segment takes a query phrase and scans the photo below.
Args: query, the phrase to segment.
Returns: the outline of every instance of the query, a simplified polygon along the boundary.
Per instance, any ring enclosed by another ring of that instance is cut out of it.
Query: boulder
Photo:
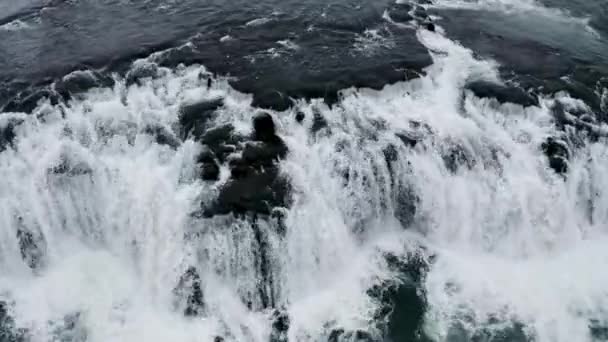
[[[270,142],[274,140],[276,136],[276,129],[274,121],[271,115],[265,112],[255,116],[253,120],[253,128],[254,132],[253,139],[259,141]]]
[[[218,164],[215,159],[214,153],[208,149],[204,149],[197,158],[197,164],[199,165],[201,173],[200,174],[202,179],[208,181],[216,181],[219,179],[220,169]]]
[[[215,118],[215,111],[224,105],[224,101],[220,98],[216,99],[208,100],[182,105],[179,112],[179,122],[181,127],[182,139],[188,138],[188,135],[192,135],[196,138],[199,138],[203,136],[205,132],[209,127],[210,122]]]

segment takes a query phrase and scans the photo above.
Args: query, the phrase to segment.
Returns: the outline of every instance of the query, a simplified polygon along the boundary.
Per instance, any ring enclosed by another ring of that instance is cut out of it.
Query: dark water
[[[284,111],[302,99],[322,99],[331,106],[339,103],[342,90],[351,87],[381,89],[387,85],[418,78],[426,73],[434,59],[418,37],[422,32],[436,31],[472,50],[477,59],[497,61],[505,87],[482,82],[468,86],[476,95],[531,106],[538,105],[538,97],[564,92],[585,103],[598,121],[608,121],[607,96],[604,89],[608,88],[608,3],[603,0],[490,1],[488,5],[446,6],[449,2],[415,1],[397,4],[390,0],[281,1],[159,0],[138,1],[132,0],[10,1],[0,2],[0,107],[3,112],[31,112],[42,101],[49,99],[53,105],[64,104],[79,93],[84,93],[93,88],[110,86],[119,78],[130,84],[152,77],[159,66],[177,70],[183,65],[203,64],[211,74],[228,78],[233,89],[253,95],[253,106]],[[395,342],[432,341],[433,337],[423,330],[427,302],[423,281],[430,262],[410,255],[406,261],[387,258],[390,269],[401,276],[402,282],[376,285],[367,294],[382,306],[373,325],[383,330],[382,340]],[[447,336],[449,341],[529,341],[535,339],[515,317],[498,329],[478,330],[472,334],[464,327],[454,326]],[[247,211],[255,206],[242,193],[266,191],[251,184],[245,165],[245,181],[226,196],[226,212]],[[4,305],[0,305],[0,342],[25,341],[27,334],[14,327]],[[283,142],[275,136],[273,125],[269,137],[254,137],[270,151],[270,156],[259,157],[263,168],[283,153]],[[371,341],[379,338],[367,332],[329,329],[327,341]],[[554,158],[570,154],[549,140],[539,149],[550,156],[552,169],[559,173],[567,173]],[[248,302],[249,309],[281,309],[272,303],[272,294],[262,293],[262,304]],[[466,164],[468,156],[452,149],[443,159],[446,164]],[[94,71],[93,76],[67,82],[63,76],[82,70]],[[590,329],[597,341],[606,341],[605,327],[600,323]],[[207,114],[221,107],[221,103],[206,103],[192,110]],[[327,122],[314,113],[313,134],[327,127]],[[227,163],[227,158],[207,141],[214,158]],[[230,129],[230,145],[247,144]],[[276,315],[272,328],[279,333],[286,322]],[[264,282],[273,282],[263,264],[258,270]],[[199,286],[187,300],[197,304],[202,294]],[[13,138],[6,130],[0,138],[0,145],[8,145]],[[139,67],[133,62],[149,57],[156,64]],[[275,206],[286,205],[286,200],[260,197]],[[201,282],[194,270],[184,282]],[[266,245],[257,229],[255,239],[261,248]],[[403,142],[415,146],[417,139],[400,137]],[[391,149],[381,150],[384,159],[391,160]],[[346,183],[360,175],[345,173]],[[201,123],[191,118],[193,122],[179,123],[195,127]],[[20,241],[36,240],[27,233]],[[238,166],[230,165],[233,178]],[[455,173],[459,166],[446,166]],[[262,251],[261,264],[268,262]],[[212,179],[220,171],[211,169]],[[200,75],[206,79],[212,82],[211,75]],[[187,315],[197,316],[197,312],[190,310]],[[78,341],[66,336],[63,341]],[[286,341],[278,337],[273,342]]]
[[[384,84],[404,79],[404,74],[414,74],[431,63],[428,54],[415,37],[415,30],[387,24],[383,17],[384,12],[396,6],[389,1],[335,1],[331,2],[271,1],[252,2],[240,1],[227,3],[220,1],[118,1],[36,1],[3,4],[1,24],[17,20],[26,23],[28,29],[0,30],[0,79],[5,84],[2,98],[11,97],[16,90],[32,84],[43,83],[82,68],[104,69],[108,72],[121,71],[134,59],[188,43],[193,43],[176,51],[164,60],[165,64],[202,63],[213,72],[236,77],[233,83],[238,90],[255,94],[260,105],[285,107],[289,97],[327,97],[331,102],[338,90],[351,86],[380,88]],[[563,4],[558,1],[547,1],[546,6],[568,10],[570,15],[589,19],[589,25],[597,34],[588,33],[583,26],[564,19],[555,19],[535,12],[517,11],[506,16],[502,11],[474,10],[429,10],[443,18],[440,22],[450,36],[481,55],[499,60],[505,74],[514,73],[513,78],[522,79],[524,86],[545,86],[549,92],[568,87],[587,99],[592,100],[583,88],[592,87],[606,75],[606,25],[607,7],[602,1]],[[370,52],[354,48],[358,38],[366,38],[365,30],[376,30],[381,37],[390,37],[393,44]],[[572,77],[574,84],[567,84],[558,80],[565,76]],[[246,25],[255,19],[262,19],[261,25]],[[220,41],[224,36],[230,36],[234,40]],[[419,21],[423,22],[426,15],[423,10]],[[279,42],[292,42],[293,47]]]

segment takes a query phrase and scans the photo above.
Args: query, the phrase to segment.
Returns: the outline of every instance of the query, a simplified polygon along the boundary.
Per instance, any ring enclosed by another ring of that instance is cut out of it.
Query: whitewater
[[[416,37],[431,53],[432,63],[420,78],[385,86],[382,90],[345,88],[337,104],[329,107],[321,100],[299,100],[287,112],[269,111],[289,152],[278,166],[291,185],[292,203],[266,217],[223,215],[208,218],[198,214],[201,204],[213,197],[230,176],[227,163],[220,166],[218,183],[201,181],[196,160],[203,148],[191,137],[175,146],[158,143],[151,131],[179,132],[179,112],[187,104],[224,99],[213,125],[232,124],[238,133],[251,134],[253,118],[264,111],[251,106],[253,96],[233,90],[227,77],[218,76],[209,83],[206,66],[158,67],[155,75],[133,85],[115,74],[115,86],[92,89],[66,104],[41,101],[32,113],[2,113],[0,129],[14,124],[14,144],[0,153],[0,298],[17,334],[0,336],[1,341],[349,341],[387,340],[385,303],[370,290],[380,286],[409,286],[418,294],[425,309],[417,335],[420,341],[488,341],[589,342],[606,340],[608,331],[608,181],[605,171],[608,161],[605,134],[596,139],[561,130],[554,111],[560,107],[568,118],[593,111],[586,103],[563,92],[538,98],[538,105],[526,106],[478,97],[464,86],[476,80],[502,84],[496,61],[479,58],[470,50],[444,36],[440,27],[434,32],[418,26]],[[173,290],[191,267],[200,274],[205,311],[197,317],[184,317],[185,297]],[[571,144],[566,174],[556,173],[542,147],[549,138],[559,138]],[[404,275],[396,264],[421,263],[420,277]],[[284,314],[289,328],[278,336],[276,325]],[[136,61],[132,68],[155,63],[155,55]],[[608,132],[605,124],[591,120],[595,132]],[[274,302],[269,306],[259,289],[261,282]],[[566,12],[544,11],[565,21]],[[529,1],[518,1],[527,6],[541,6]],[[320,116],[325,125],[316,128]],[[303,113],[303,122],[293,119]]]

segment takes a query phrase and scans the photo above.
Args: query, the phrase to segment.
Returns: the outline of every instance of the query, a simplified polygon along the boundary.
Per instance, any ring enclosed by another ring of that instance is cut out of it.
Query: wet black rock
[[[16,235],[21,256],[23,260],[32,270],[36,270],[43,266],[46,253],[46,243],[40,231],[33,231],[26,226],[22,217],[18,217],[18,227]]]
[[[436,28],[435,29],[435,24],[431,22],[429,22],[425,24],[426,29],[432,32],[435,32]]]
[[[38,106],[42,102],[48,99],[53,106],[59,103],[60,99],[58,94],[46,88],[39,88],[41,89],[27,90],[20,93],[8,102],[1,111],[4,112],[11,112],[32,113]]]
[[[402,132],[394,134],[406,145],[406,146],[414,148],[422,138],[423,137],[417,136],[417,135],[410,132]]]
[[[151,79],[157,77],[159,74],[159,69],[157,64],[148,62],[140,63],[135,62],[132,67],[127,73],[125,77],[125,82],[128,87],[134,84],[138,84],[141,85],[147,79]]]
[[[422,328],[427,305],[424,294],[421,290],[423,287],[424,275],[428,269],[428,265],[420,255],[415,254],[402,257],[390,254],[386,254],[385,258],[392,271],[399,275],[399,280],[386,281],[373,287],[368,291],[368,295],[379,302],[380,306],[375,315],[375,320],[381,324],[378,328],[386,333],[385,340],[398,341],[426,342],[431,340],[424,335]]]
[[[9,308],[7,303],[0,301],[0,341],[5,342],[24,342],[28,341],[27,336],[27,332],[23,329],[16,329],[14,324],[14,320],[9,314]]]
[[[391,174],[392,176],[392,164],[398,160],[399,154],[399,153],[396,146],[392,144],[388,145],[381,150],[383,154],[388,167]]]
[[[547,157],[549,162],[549,167],[553,169],[556,173],[561,174],[565,174],[568,170],[568,161],[570,154],[567,143],[562,140],[550,137],[542,144],[541,148]]]
[[[160,145],[165,145],[175,149],[180,146],[180,141],[173,132],[162,126],[156,125],[150,125],[145,128],[143,132],[148,135],[153,136],[155,142]]]
[[[283,93],[276,90],[261,90],[256,93],[253,101],[252,106],[265,109],[271,109],[279,111],[285,111],[293,106],[293,100],[287,95]]]
[[[338,329],[333,329],[330,333],[327,341],[330,342],[380,342],[382,339],[375,338],[368,332],[361,330],[350,331],[346,331],[341,328],[336,328]]]
[[[537,97],[518,87],[503,85],[487,81],[475,81],[467,84],[466,89],[470,90],[476,96],[482,98],[493,98],[502,103],[512,103],[521,105],[525,107],[538,106],[539,102]]]
[[[208,149],[204,149],[197,158],[197,163],[199,165],[201,172],[201,179],[208,181],[215,181],[219,179],[220,169],[218,163],[216,162],[214,153]]]
[[[273,140],[276,136],[276,129],[274,121],[271,115],[267,113],[262,113],[255,116],[253,120],[254,138],[255,140],[269,142]]]
[[[423,7],[417,6],[419,7],[416,7],[413,13],[416,18],[421,19],[426,19],[429,17],[427,12]]]
[[[305,114],[301,111],[298,111],[295,116],[295,120],[299,123],[301,123],[303,122],[305,118]]]
[[[225,125],[217,126],[209,129],[200,137],[200,142],[205,145],[213,151],[218,159],[222,162],[225,161],[228,156],[236,151],[236,148],[245,138],[234,132],[234,127],[230,123]]]
[[[290,325],[290,321],[288,313],[282,310],[276,310],[273,312],[272,323],[272,329],[270,338],[270,342],[288,342],[288,332]]]
[[[314,134],[318,132],[323,129],[328,127],[328,123],[324,116],[322,115],[318,109],[315,109],[313,113],[313,123],[311,127],[311,132]]]
[[[85,325],[83,324],[82,315],[79,311],[78,313],[69,314],[64,317],[62,321],[57,322],[53,322],[54,329],[53,329],[52,333],[54,336],[53,341],[83,342],[87,341],[88,333]]]
[[[469,169],[473,168],[476,163],[475,157],[468,152],[464,147],[458,144],[453,143],[449,143],[443,147],[442,158],[446,167],[450,172],[455,173],[463,166]]]
[[[409,123],[409,128],[410,129],[395,133],[395,134],[403,143],[406,147],[414,148],[427,136],[432,135],[432,128],[427,124],[412,120]]]
[[[391,19],[396,22],[401,23],[405,23],[410,21],[414,19],[410,13],[412,10],[412,5],[405,3],[407,4],[394,4],[388,9],[388,13]]]
[[[414,221],[415,216],[417,211],[417,205],[419,204],[420,200],[412,188],[406,185],[402,184],[398,184],[393,191],[394,193],[393,197],[394,207],[394,214],[397,219],[400,223],[403,228],[408,228]]]
[[[195,267],[189,267],[179,280],[178,284],[174,290],[174,294],[178,303],[185,303],[185,308],[183,304],[177,306],[184,307],[184,315],[188,317],[203,315],[205,309],[204,296],[203,294],[201,277]]]
[[[589,323],[589,329],[592,337],[599,341],[608,340],[608,326],[604,323],[598,320],[594,319],[592,319]]]
[[[234,134],[234,128],[230,125],[221,126],[208,130],[200,140],[221,161],[228,159],[231,175],[227,182],[219,188],[219,193],[215,201],[202,210],[204,216],[224,215],[230,213],[239,214],[252,213],[268,215],[277,207],[285,207],[289,204],[290,185],[288,180],[280,173],[277,162],[287,156],[288,149],[282,139],[276,135],[276,128],[272,117],[267,113],[262,113],[255,116],[253,120],[253,134],[248,138]],[[206,162],[211,162],[211,157],[207,156]],[[227,147],[235,148],[228,153]],[[246,139],[251,141],[241,142]]]
[[[208,216],[227,214],[231,212],[237,214],[244,214],[249,212],[267,215],[271,214],[273,208],[278,207],[286,207],[289,202],[289,198],[291,188],[288,180],[281,176],[276,168],[261,172],[254,172],[244,177],[230,180],[220,189],[220,193],[215,203],[204,213]]]
[[[274,142],[265,143],[251,142],[246,144],[242,152],[242,156],[241,160],[251,166],[256,167],[268,166],[285,157],[288,151],[287,147],[281,139],[276,137]]]
[[[83,93],[93,88],[112,87],[115,83],[112,77],[90,70],[78,70],[67,75],[55,83],[55,91],[65,99],[68,99],[75,95]]]
[[[447,330],[447,340],[452,341],[463,341],[486,342],[532,342],[535,340],[526,333],[526,328],[523,324],[516,322],[510,322],[498,321],[495,319],[490,319],[489,324],[494,323],[498,326],[492,326],[488,328],[480,328],[473,331],[462,325],[462,323],[455,323]]]
[[[55,166],[52,167],[48,170],[50,174],[70,176],[70,177],[77,176],[89,175],[93,173],[92,169],[87,163],[80,161],[75,160],[71,157],[63,155]]]
[[[15,130],[18,125],[21,124],[22,120],[14,119],[9,119],[4,123],[0,123],[0,153],[8,148],[14,148],[14,141],[16,137],[16,133]]]
[[[223,99],[219,98],[218,99],[208,100],[198,102],[184,105],[180,108],[179,119],[181,130],[182,139],[184,139],[190,135],[200,138],[209,127],[210,122],[215,118],[215,111],[224,105]]]
[[[214,162],[210,162],[208,163],[203,163],[201,166],[201,177],[203,180],[210,181],[216,181],[219,179],[220,169],[218,164]]]

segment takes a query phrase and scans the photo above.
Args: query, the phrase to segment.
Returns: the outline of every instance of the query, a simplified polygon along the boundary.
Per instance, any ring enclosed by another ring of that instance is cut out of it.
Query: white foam
[[[29,24],[23,21],[16,19],[0,26],[0,30],[7,31],[18,31],[25,30],[31,27]]]
[[[272,21],[272,19],[271,18],[263,17],[264,18],[260,18],[254,19],[246,23],[245,26],[261,26],[266,24]]]
[[[519,14],[520,15],[530,15],[543,17],[544,19],[559,23],[573,24],[583,28],[587,32],[598,38],[600,35],[590,24],[590,17],[575,17],[566,10],[560,8],[546,7],[537,0],[435,0],[432,5],[426,5],[424,6],[435,8],[447,8],[492,11],[499,11],[509,15]]]

